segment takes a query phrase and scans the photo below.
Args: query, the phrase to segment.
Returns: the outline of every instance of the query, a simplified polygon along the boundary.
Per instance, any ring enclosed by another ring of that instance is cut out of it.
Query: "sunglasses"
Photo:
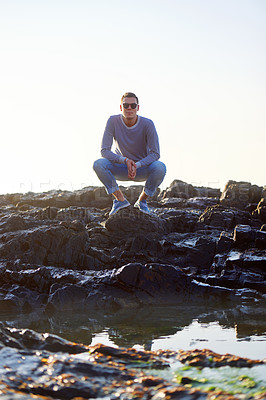
[[[139,105],[135,103],[128,104],[130,103],[123,103],[123,107],[126,109],[130,108],[128,107],[131,106],[131,109],[134,109]]]

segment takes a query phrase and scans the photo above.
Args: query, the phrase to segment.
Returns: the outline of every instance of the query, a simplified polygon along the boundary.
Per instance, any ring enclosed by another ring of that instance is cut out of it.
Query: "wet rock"
[[[226,266],[218,264],[216,259],[216,264],[213,268],[213,270],[216,270],[216,274],[213,275],[209,274],[205,282],[211,285],[216,285],[222,287],[226,287],[232,289],[245,289],[248,291],[242,291],[242,296],[252,298],[261,296],[259,294],[266,293],[266,289],[265,280],[261,274],[253,271],[244,271],[239,268],[235,269],[231,269]],[[220,271],[220,273],[217,272]]]
[[[177,208],[184,208],[186,205],[186,200],[182,198],[176,197],[172,197],[168,198],[169,197],[165,198],[161,201],[161,205],[162,207]]]
[[[95,223],[102,221],[102,214],[99,209],[97,209],[93,207],[88,208],[82,207],[76,207],[70,206],[72,207],[65,208],[58,210],[58,211],[55,218],[58,220],[65,221],[71,221],[76,220],[81,222],[84,224],[90,224],[93,222],[97,222]]]
[[[215,368],[224,366],[228,366],[241,368],[245,367],[249,368],[255,365],[263,364],[265,362],[261,360],[252,360],[245,358],[240,357],[230,354],[221,355],[205,348],[204,350],[199,350],[179,351],[177,358],[180,361],[188,365],[203,368],[207,367],[211,368]]]
[[[53,307],[53,309],[58,310],[67,309],[67,308],[71,309],[84,308],[84,303],[86,299],[89,294],[89,290],[79,285],[68,283],[64,285],[54,284],[51,287],[49,295],[49,308]]]
[[[106,228],[101,225],[96,226],[92,227],[87,227],[88,237],[89,235],[89,241],[90,245],[97,248],[104,249],[108,250],[113,248],[116,241],[114,243],[114,237],[113,233],[108,231]]]
[[[54,225],[47,225],[27,230],[23,230],[15,233],[7,233],[1,236],[2,243],[0,249],[0,255],[1,259],[16,260],[20,258],[21,262],[34,264],[62,266],[76,268],[90,268],[94,266],[93,261],[87,253],[87,243],[88,235],[84,226],[79,222],[71,222]]]
[[[253,229],[248,225],[237,225],[234,230],[234,234],[233,238],[236,247],[244,249],[253,246],[260,249],[266,249],[266,234],[265,232]]]
[[[266,232],[264,231],[256,231],[255,242],[255,246],[260,249],[266,249]]]
[[[25,309],[27,304],[30,306],[29,311],[37,308],[51,312],[67,309],[78,310],[99,309],[103,308],[113,310],[123,307],[130,308],[141,305],[165,305],[178,304],[184,300],[210,302],[218,302],[226,300],[238,301],[241,294],[202,284],[186,274],[180,268],[165,264],[152,263],[146,265],[139,263],[130,263],[118,269],[108,270],[91,273],[78,272],[52,267],[41,267],[34,269],[15,271],[5,270],[0,274],[1,281],[9,282],[0,288],[0,297],[3,307],[8,300],[13,311],[18,305],[21,309]]]
[[[140,233],[148,233],[150,232],[163,233],[165,229],[165,225],[163,220],[159,218],[154,215],[145,214],[138,210],[133,207],[128,207],[121,210],[116,214],[108,218],[105,224],[106,229],[110,232],[113,232],[120,235],[130,235]]]
[[[29,312],[36,308],[41,308],[47,301],[47,295],[40,293],[37,291],[31,290],[23,286],[17,284],[13,284],[9,285],[6,284],[0,288],[0,310],[3,312]]]
[[[56,335],[45,333],[46,334],[41,334],[29,329],[17,329],[11,328],[7,326],[0,322],[0,348],[4,348],[6,346],[18,349],[31,350],[46,350],[52,352],[67,352],[73,354],[84,353],[82,352],[87,351],[87,347],[81,344],[73,343],[63,339]]]
[[[266,222],[266,197],[263,197],[259,202],[256,208],[253,212],[253,215],[258,217],[259,218],[264,222]]]
[[[233,249],[227,256],[226,262],[226,266],[232,269],[232,268],[239,269],[237,268],[253,271],[264,274],[266,271],[266,250],[249,249],[251,250],[246,250],[242,252],[237,251]]]
[[[248,225],[236,225],[235,229],[234,230],[234,234],[233,239],[235,243],[238,247],[240,247],[244,248],[248,246],[255,241],[255,230],[254,230]]]
[[[202,285],[189,277],[179,268],[168,265],[155,264],[143,265],[137,263],[133,264],[129,264],[119,269],[114,275],[117,281],[117,285],[122,289],[128,292],[132,292],[141,304],[156,304],[160,298],[160,304],[173,304],[185,299],[196,299],[201,298],[202,301],[218,301],[222,299],[226,300],[227,296],[235,297],[233,293],[225,291],[222,289]]]
[[[175,399],[179,398],[193,400],[212,398],[230,399],[232,396],[220,391],[216,393],[203,391],[200,387],[196,389],[184,386],[193,380],[184,377],[181,384],[172,379],[172,373],[167,376],[168,367],[178,361],[192,368],[216,368],[222,366],[244,368],[265,364],[264,360],[252,360],[228,354],[222,355],[209,350],[173,351],[160,351],[156,352],[122,348],[101,345],[87,346],[70,342],[54,335],[38,333],[28,329],[24,330],[13,328],[0,324],[0,348],[1,398],[22,400],[33,398],[74,400],[79,399],[98,398],[123,399],[138,398],[155,400],[160,399]],[[164,369],[164,378],[155,373],[156,369]],[[153,370],[153,375],[149,374],[149,370]],[[258,388],[262,390],[262,384]],[[260,399],[254,395],[254,399]]]
[[[230,251],[234,245],[234,241],[232,236],[231,233],[224,231],[222,231],[219,238],[217,245],[217,253],[219,254],[223,253],[227,252],[226,253]]]
[[[145,253],[149,255],[158,255],[162,254],[163,250],[163,248],[162,244],[158,240],[151,238],[148,237],[142,234],[140,234],[129,240],[128,244],[129,248],[129,250],[133,253],[137,253],[141,252]]]
[[[182,268],[189,268],[190,270],[195,267],[201,270],[209,269],[212,264],[213,260],[216,250],[216,246],[217,238],[213,236],[195,233],[193,236],[188,234],[183,237],[176,240],[176,235],[167,235],[163,243],[163,248],[165,256],[165,260],[169,260],[167,261]]]
[[[246,250],[242,255],[241,260],[242,258],[242,268],[247,269],[245,270],[250,270],[265,274],[266,272],[266,251],[264,250]]]
[[[188,298],[204,298],[203,283],[226,286],[227,278],[231,289],[255,289],[255,282],[259,283],[256,291],[264,292],[265,266],[265,235],[260,217],[247,211],[248,204],[253,204],[257,197],[264,195],[260,188],[236,182],[227,185],[233,194],[231,199],[238,201],[218,204],[217,191],[195,187],[184,182],[175,180],[168,189],[160,194],[156,193],[149,203],[154,214],[148,216],[131,206],[110,217],[108,215],[112,200],[103,187],[88,187],[75,192],[61,191],[7,195],[1,198],[2,204],[0,216],[0,256],[3,266],[0,271],[1,305],[12,310],[34,308],[35,297],[38,305],[44,309],[49,303],[50,310],[62,309],[66,306],[87,309],[109,306],[115,308],[138,305],[179,302],[180,297],[187,291]],[[121,268],[130,265],[130,276],[143,284],[132,285],[119,279]],[[139,196],[142,186],[136,185],[128,188],[120,187],[132,203]],[[25,289],[27,301],[23,302],[19,293],[14,291],[14,284]],[[184,286],[180,293],[175,283],[169,289],[168,280],[175,282],[177,278]],[[225,199],[230,200],[228,196],[224,194]],[[211,288],[218,293],[218,288]]]
[[[116,365],[110,366],[107,362],[99,365],[92,361],[75,358],[72,354],[56,355],[46,351],[30,352],[8,347],[0,351],[1,357],[0,366],[2,378],[2,391],[8,395],[11,400],[12,393],[33,395],[37,398],[51,399],[51,398],[68,400],[76,398],[100,398],[107,394],[111,393],[111,384],[113,380],[120,380],[121,383],[130,379],[134,379],[134,374],[128,370],[124,370]],[[16,370],[16,376],[14,377],[14,370]]]
[[[134,262],[155,262],[164,258],[164,250],[160,240],[156,232],[152,233],[145,234],[137,234],[128,238],[121,240],[117,245],[111,252],[113,259],[112,265],[117,268],[126,264]]]
[[[55,285],[51,286],[48,302],[48,309],[61,310],[68,308],[84,310],[92,307],[98,309],[102,307],[106,309],[117,309],[123,307],[134,307],[139,305],[172,304],[176,304],[185,299],[195,300],[200,298],[203,301],[221,301],[221,299],[234,298],[234,293],[229,292],[198,283],[194,281],[178,268],[167,265],[153,264],[145,265],[138,263],[131,263],[116,270],[110,271],[106,271],[94,278],[85,278],[79,283],[73,284]]]
[[[192,210],[186,210],[188,209],[180,210],[172,208],[167,209],[161,209],[156,214],[164,221],[165,225],[165,231],[169,233],[172,232],[178,232],[182,233],[189,232],[193,232],[201,227],[198,223],[199,213]]]
[[[228,208],[219,204],[208,208],[203,212],[199,218],[199,222],[203,223],[210,226],[219,227],[223,229],[233,229],[237,224],[248,225],[252,226],[259,227],[260,225],[259,221],[253,220],[250,213],[246,211],[242,211],[235,208]]]

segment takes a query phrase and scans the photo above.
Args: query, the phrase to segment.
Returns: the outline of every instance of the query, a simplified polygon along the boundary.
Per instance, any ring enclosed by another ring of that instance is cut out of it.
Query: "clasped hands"
[[[128,175],[129,179],[134,179],[136,175],[136,164],[133,160],[129,159],[127,159],[126,163],[128,170]]]

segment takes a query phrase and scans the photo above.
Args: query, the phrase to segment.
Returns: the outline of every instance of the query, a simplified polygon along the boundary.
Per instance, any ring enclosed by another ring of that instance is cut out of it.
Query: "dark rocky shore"
[[[259,310],[265,309],[266,289],[266,189],[246,182],[229,181],[221,194],[218,189],[198,187],[176,180],[165,190],[157,193],[148,203],[154,214],[145,215],[131,206],[108,218],[112,200],[102,187],[89,187],[74,192],[52,191],[45,193],[9,194],[0,196],[0,312],[30,313],[36,311],[48,315],[70,309],[79,311],[104,310],[108,312],[139,307],[174,306],[194,302],[209,305],[244,305],[256,304]],[[22,331],[2,325],[0,329],[0,368],[2,376],[0,383],[1,398],[12,399],[44,398],[51,399],[121,398],[166,399],[193,399],[218,398],[202,392],[187,389],[182,382],[178,385],[159,377],[152,377],[135,369],[136,365],[152,368],[166,368],[168,356],[180,360],[180,353],[165,353],[139,352],[132,350],[107,348],[103,346],[90,347],[69,342],[51,335],[41,335],[29,330]],[[142,186],[133,186],[122,189],[128,199],[133,205],[141,190]],[[72,354],[83,353],[88,355],[86,360],[81,360]],[[190,360],[195,360],[205,355],[201,354],[189,354]],[[131,393],[127,382],[141,394]],[[210,354],[206,359],[213,360],[214,356]],[[16,364],[18,368],[16,374],[13,369]]]

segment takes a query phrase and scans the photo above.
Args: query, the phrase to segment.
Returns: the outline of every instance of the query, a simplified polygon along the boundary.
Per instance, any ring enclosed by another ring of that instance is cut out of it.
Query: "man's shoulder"
[[[140,120],[142,124],[146,126],[150,126],[154,127],[154,122],[150,119],[146,117],[140,116]]]
[[[108,121],[116,123],[120,121],[121,121],[121,114],[117,114],[119,115],[111,115],[108,120]]]
[[[141,119],[143,123],[148,123],[148,124],[152,123],[153,125],[153,121],[150,119],[146,117],[140,116],[140,120]]]

